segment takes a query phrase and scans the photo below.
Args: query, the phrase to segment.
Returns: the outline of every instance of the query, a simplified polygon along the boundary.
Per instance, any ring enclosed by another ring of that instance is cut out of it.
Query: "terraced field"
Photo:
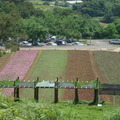
[[[41,51],[37,51],[36,53],[36,57],[34,56],[35,59],[31,60],[33,61],[31,65],[27,70],[21,79],[28,81],[29,80],[31,81],[36,80],[37,76],[42,82],[42,80],[49,81],[55,81],[58,76],[60,81],[75,81],[77,76],[79,79],[79,81],[91,81],[96,80],[97,76],[98,77],[100,81],[106,83],[104,82],[115,83],[120,84],[119,72],[120,68],[120,55],[119,53],[109,52],[97,51],[93,52],[89,51],[71,50],[70,51],[64,50],[45,50]],[[53,101],[54,90],[50,89],[40,89],[39,92],[40,100],[43,101]],[[83,89],[85,90],[79,90],[79,99],[82,100],[86,100],[90,101],[93,100],[93,90],[87,90]],[[59,92],[60,94],[59,99],[62,100],[73,100],[74,98],[74,91],[72,90],[60,90]],[[33,90],[31,89],[22,89],[20,95],[20,97],[25,98],[33,98]],[[108,96],[101,96],[101,100],[108,101],[108,102],[112,101],[112,97]],[[10,72],[10,68],[7,70],[6,74]],[[25,62],[23,62],[22,66],[26,66]],[[120,100],[118,96],[117,101],[118,103]],[[4,70],[2,68],[1,74]],[[19,76],[19,72],[18,71],[17,76]],[[14,68],[16,65],[11,66]],[[26,62],[28,62],[28,59],[26,59]],[[17,64],[21,61],[22,62],[20,59]],[[9,61],[8,65],[11,63]],[[22,56],[25,58],[25,56],[21,55]],[[2,77],[1,75],[0,73],[0,77]],[[15,57],[11,58],[14,59],[14,58]],[[12,71],[11,74],[13,74]]]

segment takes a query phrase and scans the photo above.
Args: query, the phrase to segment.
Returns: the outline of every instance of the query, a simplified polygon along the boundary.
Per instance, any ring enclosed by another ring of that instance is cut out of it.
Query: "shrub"
[[[6,41],[5,48],[8,49],[9,49],[14,52],[17,51],[19,51],[19,43],[15,41],[8,41],[7,43]]]

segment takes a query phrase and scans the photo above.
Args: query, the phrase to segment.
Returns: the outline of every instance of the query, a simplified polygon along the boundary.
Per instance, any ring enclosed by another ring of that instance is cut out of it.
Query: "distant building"
[[[65,1],[70,4],[80,3],[84,2],[81,0],[73,0],[69,1]]]
[[[70,4],[81,3],[84,1],[80,0],[68,0],[70,1],[66,1],[66,2]],[[59,1],[58,0],[58,5],[62,5],[65,4],[65,1]],[[51,2],[50,5],[51,6],[55,6],[55,2]]]

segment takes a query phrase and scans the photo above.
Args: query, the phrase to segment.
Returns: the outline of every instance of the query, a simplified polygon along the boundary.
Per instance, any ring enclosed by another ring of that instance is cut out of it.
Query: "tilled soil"
[[[98,67],[96,63],[93,55],[91,51],[83,51],[76,50],[72,51],[69,51],[68,61],[66,73],[66,81],[75,81],[76,77],[78,77],[79,81],[86,81],[90,82],[94,80],[98,77],[101,82],[105,82],[104,78],[100,72]],[[94,90],[92,89],[79,89],[79,99],[82,100],[92,101],[94,97]],[[74,98],[74,90],[65,90],[64,93],[63,100],[73,100]],[[101,100],[107,101],[111,101],[112,100],[108,97],[101,97]]]

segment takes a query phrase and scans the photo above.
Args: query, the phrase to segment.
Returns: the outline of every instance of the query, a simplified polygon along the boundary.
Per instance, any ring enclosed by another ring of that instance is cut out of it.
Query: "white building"
[[[80,3],[84,2],[81,0],[74,0],[70,1],[65,1],[70,4]]]

